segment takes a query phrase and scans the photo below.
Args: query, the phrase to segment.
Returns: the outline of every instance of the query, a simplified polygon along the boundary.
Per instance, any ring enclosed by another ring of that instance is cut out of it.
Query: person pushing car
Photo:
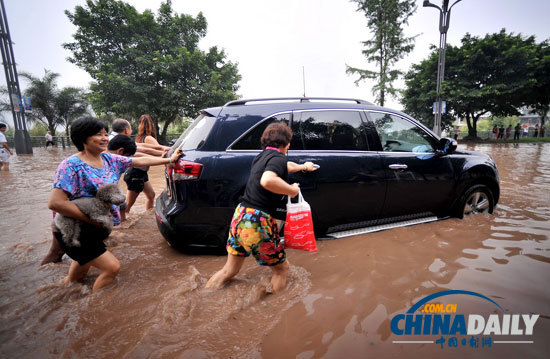
[[[289,148],[292,137],[292,131],[285,123],[276,122],[269,125],[264,131],[261,138],[262,152],[253,160],[249,178],[242,201],[236,208],[232,219],[226,248],[228,253],[227,261],[223,268],[214,274],[206,284],[206,288],[218,289],[231,278],[238,274],[246,257],[252,254],[260,266],[269,266],[273,273],[271,280],[272,289],[275,294],[285,288],[289,265],[279,234],[280,227],[285,219],[285,213],[276,209],[286,206],[285,199],[286,195],[294,197],[299,193],[299,187],[297,183],[291,184],[287,182],[288,172],[309,171],[314,171],[318,168],[311,162],[297,164],[286,159],[286,154]]]

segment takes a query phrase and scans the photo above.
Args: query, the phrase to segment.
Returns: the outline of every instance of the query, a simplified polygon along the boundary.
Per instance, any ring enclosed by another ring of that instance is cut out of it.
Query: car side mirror
[[[457,149],[457,141],[451,138],[441,138],[439,142],[439,144],[437,152],[438,155],[443,156],[451,154]]]

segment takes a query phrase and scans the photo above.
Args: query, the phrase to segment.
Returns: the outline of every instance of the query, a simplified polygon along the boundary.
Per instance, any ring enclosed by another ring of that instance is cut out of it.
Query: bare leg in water
[[[218,289],[222,287],[226,282],[237,274],[240,270],[244,262],[245,257],[241,256],[236,256],[228,253],[226,263],[223,268],[214,274],[208,281],[205,287],[211,289]]]
[[[155,193],[151,183],[147,181],[144,186],[143,192],[146,196],[146,200],[145,207],[147,210],[153,208],[154,204]],[[140,193],[128,189],[127,196],[127,206],[125,210],[126,214],[128,214],[133,206],[136,200]]]
[[[42,261],[41,264],[42,265],[49,263],[54,263],[61,262],[64,254],[64,252],[59,243],[54,237],[52,240],[50,248],[47,254]]]
[[[205,288],[212,289],[219,289],[229,280],[238,274],[244,262],[245,257],[228,254],[227,262],[222,269],[214,274],[208,281]],[[269,266],[273,273],[271,280],[271,285],[274,293],[278,293],[286,287],[286,281],[289,269],[290,268],[288,260],[275,266]]]
[[[288,260],[284,262],[274,266],[269,266],[273,273],[271,280],[271,285],[274,293],[278,293],[286,287],[286,282],[288,273],[290,266]]]
[[[102,255],[83,265],[81,265],[76,261],[73,260],[70,267],[68,275],[64,282],[66,283],[75,282],[80,282],[83,280],[92,265],[100,270],[100,274],[96,279],[93,286],[93,292],[94,292],[112,283],[116,277],[120,269],[120,262],[111,252],[107,251]]]

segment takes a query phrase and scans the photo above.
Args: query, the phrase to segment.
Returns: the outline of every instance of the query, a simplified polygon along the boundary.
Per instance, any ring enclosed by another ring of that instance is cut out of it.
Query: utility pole
[[[15,129],[15,148],[17,154],[33,154],[31,141],[26,124],[24,109],[21,99],[21,95],[16,66],[5,8],[3,0],[0,0],[1,9],[0,10],[0,49],[2,56],[11,107]],[[20,110],[16,112],[16,106]]]
[[[442,111],[441,84],[444,78],[446,43],[447,32],[449,27],[451,7],[463,0],[457,0],[449,7],[449,0],[442,0],[442,7],[433,4],[428,0],[423,0],[423,7],[432,7],[437,8],[440,12],[440,17],[439,26],[440,36],[439,55],[438,64],[437,85],[436,89],[437,95],[436,100],[434,126],[433,130],[439,137],[441,134],[441,123]]]
[[[303,73],[303,97],[306,97],[305,81],[305,68],[304,66],[302,67]]]

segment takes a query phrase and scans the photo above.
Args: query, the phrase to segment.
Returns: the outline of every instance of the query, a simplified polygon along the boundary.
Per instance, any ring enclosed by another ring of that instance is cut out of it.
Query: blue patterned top
[[[52,188],[56,188],[61,189],[68,194],[68,199],[71,200],[83,197],[93,197],[101,186],[105,184],[118,183],[120,177],[132,162],[132,158],[109,153],[101,153],[103,164],[103,168],[96,168],[84,162],[76,155],[72,155],[61,162],[57,168]],[[111,214],[115,225],[120,224],[120,211],[118,206],[113,205],[111,209]]]

